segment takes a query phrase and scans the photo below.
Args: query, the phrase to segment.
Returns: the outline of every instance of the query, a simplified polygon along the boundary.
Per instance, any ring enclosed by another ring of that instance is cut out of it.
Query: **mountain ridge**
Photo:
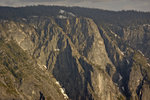
[[[142,49],[147,51],[145,52],[138,50],[144,46],[142,44],[139,48],[135,45],[130,45],[131,42],[136,44],[138,40],[139,41],[149,47],[149,29],[148,27],[149,21],[145,22],[142,18],[140,21],[137,17],[137,23],[133,23],[132,25],[125,24],[119,25],[121,24],[112,23],[113,21],[108,22],[110,23],[101,23],[101,17],[99,21],[97,19],[99,15],[98,15],[92,19],[87,17],[86,13],[81,13],[83,9],[81,9],[80,16],[77,13],[75,8],[71,8],[75,10],[70,12],[76,16],[67,16],[63,18],[59,18],[55,14],[59,14],[59,11],[63,9],[58,8],[56,9],[51,9],[56,11],[53,16],[52,12],[50,16],[33,16],[25,15],[29,17],[20,17],[14,14],[14,19],[11,15],[7,20],[4,20],[1,16],[0,27],[0,37],[4,39],[5,42],[14,41],[19,46],[37,62],[36,64],[45,72],[45,71],[53,75],[55,82],[59,81],[59,83],[66,93],[70,99],[75,100],[100,100],[98,99],[107,100],[123,100],[127,99],[140,100],[146,100],[149,96],[149,87],[148,89],[150,76],[149,73],[149,58],[145,58],[149,56],[149,49]],[[53,100],[58,100],[55,96],[55,92],[52,92]],[[42,96],[47,97],[47,92],[42,92]],[[140,22],[143,22],[139,26],[135,24]],[[57,88],[59,93],[62,89]],[[60,98],[65,99],[62,94]],[[132,41],[134,36],[135,38],[136,41]],[[45,85],[42,82],[38,84]],[[143,18],[147,18],[146,14]],[[48,91],[44,87],[44,91]],[[104,22],[107,21],[108,16]],[[141,26],[145,24],[148,26]],[[72,9],[63,7],[66,9]],[[145,40],[145,34],[147,35]],[[142,57],[142,60],[138,59]],[[39,72],[39,76],[42,72]],[[52,86],[49,83],[48,86]],[[36,95],[37,98],[40,95]],[[142,55],[141,51],[144,53]],[[143,56],[146,54],[148,56]],[[40,91],[39,89],[36,93]],[[136,32],[138,31],[142,33]],[[131,23],[130,21],[127,22]],[[52,91],[51,89],[48,90]]]

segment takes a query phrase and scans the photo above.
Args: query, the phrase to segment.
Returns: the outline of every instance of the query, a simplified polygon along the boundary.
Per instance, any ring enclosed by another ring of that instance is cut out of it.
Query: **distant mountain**
[[[11,7],[0,7],[0,77],[0,99],[8,100],[13,99],[18,100],[22,99],[23,100],[64,100],[62,99],[71,100],[137,100],[150,100],[150,59],[149,61],[150,53],[150,13],[133,11],[119,11],[119,12],[85,8],[75,7],[45,6],[30,6],[28,7],[13,8]]]

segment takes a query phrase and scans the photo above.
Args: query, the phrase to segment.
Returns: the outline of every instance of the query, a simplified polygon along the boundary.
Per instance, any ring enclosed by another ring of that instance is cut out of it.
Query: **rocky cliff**
[[[9,41],[3,40],[1,37],[0,44],[0,99],[3,100],[38,100],[38,99],[42,100],[46,99],[47,100],[55,100],[60,99],[58,100],[63,100],[68,99],[62,94],[61,90],[62,88],[57,82],[53,75],[47,71],[46,72],[46,68],[39,66],[35,60],[23,50],[18,46],[16,42],[11,40]]]
[[[8,42],[13,40],[25,51],[35,59],[36,59],[37,63],[40,68],[45,68],[48,72],[53,74],[55,78],[59,81],[61,85],[65,90],[68,95],[71,99],[100,99],[113,100],[111,99],[123,98],[116,85],[112,82],[112,78],[116,70],[110,59],[108,57],[105,47],[104,42],[100,34],[96,24],[94,23],[92,19],[86,18],[80,18],[76,17],[64,19],[47,17],[30,17],[26,19],[18,19],[15,21],[1,21],[1,34]],[[105,70],[109,69],[108,72]]]
[[[150,72],[149,49],[149,34],[150,30],[148,24],[129,26],[123,27],[106,23],[102,25],[97,22],[95,24],[95,19],[88,18],[84,16],[78,16],[70,12],[60,9],[56,9],[57,15],[53,14],[50,16],[34,16],[20,17],[12,19],[1,19],[0,22],[0,70],[0,86],[1,90],[0,99],[16,99],[31,100],[36,99],[45,100],[61,100],[65,99],[78,100],[123,100],[127,99],[136,100],[148,100],[150,91],[149,84],[150,86],[150,77],[149,70]]]
[[[147,45],[148,48],[149,46],[149,42],[144,38],[149,38],[149,34],[148,31],[144,32],[146,31],[141,32],[141,27],[143,30],[143,26],[145,27],[145,25],[139,26],[139,25],[133,27],[140,28],[138,29],[133,29],[128,32],[123,31],[120,35],[120,30],[125,30],[124,28],[122,29],[112,29],[113,26],[109,27],[109,24],[108,27],[99,27],[100,33],[101,33],[104,40],[107,52],[109,57],[115,66],[117,71],[118,72],[114,75],[113,80],[116,84],[117,83],[120,90],[129,100],[147,100],[149,97],[149,80],[150,62],[148,54],[149,52],[149,48],[146,49],[145,45]],[[147,37],[143,37],[146,36],[143,34],[147,34]],[[141,45],[138,44],[140,41]],[[147,25],[146,25],[147,28],[149,26]],[[135,30],[136,30],[136,32],[132,31]],[[141,34],[141,36],[138,35]],[[143,51],[144,49],[145,51],[145,52]],[[138,30],[138,34],[137,32]]]

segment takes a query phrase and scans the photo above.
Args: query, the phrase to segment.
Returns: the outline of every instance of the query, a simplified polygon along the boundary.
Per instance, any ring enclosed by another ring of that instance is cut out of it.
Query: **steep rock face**
[[[38,66],[35,60],[25,52],[13,41],[12,40],[10,41],[9,42],[2,39],[0,41],[0,99],[3,100],[14,100],[12,99],[19,100],[36,100],[40,99],[53,100],[66,100],[67,98],[62,94],[60,89],[61,89],[60,85],[56,84],[57,82],[55,78],[47,71],[45,70],[47,69],[42,66],[41,68],[39,65]]]
[[[136,50],[141,50],[139,51],[143,52],[144,55],[149,58],[150,51],[149,48],[146,48],[150,46],[150,25],[148,24],[137,24],[135,25],[130,25],[122,27],[121,26],[111,25],[107,25],[105,26],[109,27],[112,31],[113,32],[120,37],[126,46],[127,46],[127,45]]]
[[[130,62],[131,64],[130,60],[131,60],[130,58],[132,57],[130,57],[134,51],[134,50],[130,49],[132,48],[126,47],[124,46],[119,36],[110,29],[108,28],[110,27],[105,28],[99,27],[100,33],[104,39],[105,44],[107,52],[108,52],[108,55],[111,60],[115,66],[117,70],[118,71],[114,74],[113,79],[113,81],[118,84],[118,86],[121,92],[128,98],[128,96],[130,96],[129,90],[128,87],[129,74],[128,74],[130,71]]]
[[[129,86],[128,84],[131,94],[131,98],[134,100],[146,100],[150,98],[149,93],[148,93],[150,89],[149,87],[150,77],[149,73],[150,69],[149,63],[145,57],[139,52],[135,52],[132,59],[133,59],[131,70],[130,75],[129,82]]]
[[[140,35],[138,39],[136,36],[138,36],[138,33],[134,32],[132,34],[128,33],[124,34],[125,35],[129,34],[132,35],[125,39],[121,37],[123,36],[118,34],[120,33],[115,33],[114,30],[109,27],[103,27],[105,28],[99,27],[101,33],[105,43],[107,52],[108,52],[108,55],[115,66],[117,70],[117,74],[114,75],[113,81],[118,84],[119,87],[121,92],[126,95],[127,99],[138,100],[144,100],[147,98],[149,98],[149,93],[146,93],[146,91],[149,91],[149,87],[148,89],[149,83],[149,67],[150,69],[149,63],[150,63],[148,58],[145,57],[143,53],[139,50],[138,50],[136,45],[137,42],[144,41],[139,39],[141,37]],[[134,37],[135,35],[136,42],[133,40],[135,39],[131,40],[129,39]],[[148,44],[147,40],[145,40],[146,42],[144,43]],[[128,41],[130,42],[128,46],[127,40]],[[146,34],[143,32],[141,32],[141,34]],[[134,43],[135,44],[134,47],[133,46]],[[131,47],[132,47],[134,48],[132,49]],[[147,50],[146,50],[146,51],[150,52]],[[133,44],[132,43],[133,41]],[[130,44],[131,42],[131,45]],[[136,50],[137,48],[137,51]]]
[[[0,16],[0,79],[0,99],[32,99],[30,100],[43,98],[56,100],[67,99],[72,99],[83,100],[87,99],[104,100],[111,100],[124,99],[121,93],[125,95],[127,100],[150,100],[149,94],[150,92],[149,83],[150,85],[149,78],[150,65],[149,58],[149,39],[150,27],[149,25],[150,21],[149,19],[150,13],[131,11],[122,11],[117,12],[94,9],[71,7],[73,8],[68,7],[44,6],[13,8],[9,7],[0,7],[1,12]],[[97,25],[92,21],[94,20],[97,24]],[[77,16],[83,16],[78,18]],[[1,41],[2,37],[3,41]]]
[[[81,55],[85,57],[92,63],[96,65],[102,65],[103,69],[105,69],[106,64],[111,62],[108,57],[106,52],[104,43],[102,38],[99,33],[99,31],[96,24],[94,23],[92,19],[86,18],[75,18],[70,20],[68,19],[61,21],[63,20],[57,20],[57,23],[61,25],[60,26],[68,36],[71,40],[75,47],[79,53]]]
[[[109,100],[124,99],[124,98],[119,91],[116,86],[112,81],[113,74],[115,73],[115,68],[108,57],[105,48],[103,40],[95,23],[91,19],[85,18],[58,19],[54,19],[50,17],[31,17],[27,19],[19,19],[16,21],[2,21],[0,26],[1,30],[1,35],[7,39],[7,41],[11,40],[15,40],[22,49],[26,51],[36,59],[39,66],[48,68],[49,72],[52,72],[56,79],[60,82],[61,86],[65,88],[66,92],[70,98],[74,100],[85,99],[93,99],[97,100],[101,99]]]
[[[139,50],[137,49],[141,50],[148,58],[150,54],[150,49],[146,47],[150,47],[150,25],[146,24],[142,25],[130,26],[128,27],[123,29],[123,38],[127,44],[128,44],[132,47],[137,50]]]

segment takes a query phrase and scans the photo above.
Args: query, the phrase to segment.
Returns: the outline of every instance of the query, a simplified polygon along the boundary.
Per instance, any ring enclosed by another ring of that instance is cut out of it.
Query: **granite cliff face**
[[[150,41],[149,43],[150,37],[150,24],[139,24],[135,25],[130,25],[123,27],[113,25],[115,26],[109,26],[109,25],[107,26],[111,28],[109,29],[112,30],[117,36],[121,36],[120,37],[125,44],[131,47],[135,50],[140,50],[148,59],[150,54],[149,50],[150,51],[148,47],[150,46]]]
[[[54,78],[52,74],[45,70],[47,69],[38,65],[36,61],[16,44],[17,43],[11,40],[9,41],[4,41],[1,37],[0,44],[0,99],[3,100],[38,100],[38,99],[42,100],[46,99],[47,100],[58,100],[56,99],[65,100],[67,99],[61,91],[62,87],[58,84],[57,83],[56,79]]]
[[[127,99],[136,100],[147,100],[149,97],[149,82],[150,74],[149,76],[150,66],[150,62],[148,54],[149,52],[149,48],[146,49],[145,44],[148,48],[149,42],[144,38],[149,38],[150,34],[146,31],[141,32],[141,28],[138,27],[142,27],[143,30],[143,25],[141,26],[138,25],[133,27],[140,28],[135,31],[134,33],[133,29],[128,32],[122,32],[122,34],[119,33],[120,29],[114,31],[114,29],[112,29],[113,26],[105,28],[99,27],[99,29],[104,39],[105,44],[108,55],[111,60],[115,66],[117,71],[117,72],[114,76],[113,81],[118,84],[118,86],[120,90],[127,98]],[[137,45],[140,41],[141,45]],[[143,37],[146,36],[143,34],[147,34],[147,37]],[[141,34],[141,36],[138,35]],[[121,29],[124,30],[126,29]],[[114,32],[117,31],[119,32]],[[138,31],[139,33],[136,32]]]
[[[150,33],[149,25],[139,25],[122,27],[108,24],[100,25],[92,19],[83,16],[77,17],[74,13],[59,9],[56,16],[31,16],[5,20],[3,19],[0,20],[0,69],[0,99],[21,99],[25,100],[27,99],[31,100],[35,99],[58,100],[69,100],[67,99],[76,100],[123,100],[127,99],[132,100],[148,100],[150,91],[149,84],[150,86],[150,77],[149,70],[150,72],[149,49],[149,39]]]
[[[6,40],[4,41],[9,41],[13,40],[25,51],[29,54],[35,59],[36,59],[37,63],[41,68],[45,67],[49,72],[53,74],[55,78],[59,81],[61,85],[65,90],[68,95],[71,99],[103,99],[110,100],[119,98],[123,98],[123,95],[119,91],[116,85],[112,82],[112,78],[116,70],[114,66],[108,57],[105,48],[104,42],[100,34],[96,24],[94,23],[92,19],[86,18],[77,18],[77,17],[66,19],[58,19],[60,18],[55,19],[50,17],[31,17],[27,19],[19,19],[16,21],[1,21],[1,27],[2,31],[1,34]],[[106,72],[106,69],[109,69],[109,73]]]

